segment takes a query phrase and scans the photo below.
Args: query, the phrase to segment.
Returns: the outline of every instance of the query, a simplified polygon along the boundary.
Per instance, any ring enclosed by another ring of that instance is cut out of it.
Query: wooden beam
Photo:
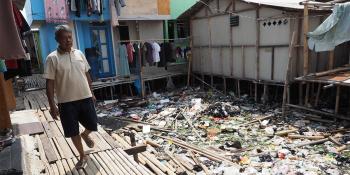
[[[293,58],[292,54],[295,42],[297,37],[295,32],[293,32],[289,50],[288,59],[287,67],[286,71],[284,87],[283,95],[282,112],[282,116],[284,116],[286,111],[287,94],[287,92],[289,85],[289,80],[290,78]]]
[[[4,75],[1,71],[0,74],[0,130],[8,128],[11,128],[11,124],[10,115],[8,110],[8,106],[6,98],[6,83],[4,77]]]
[[[308,74],[309,70],[308,66],[309,64],[309,51],[307,43],[307,34],[309,30],[309,16],[308,5],[306,4],[305,3],[304,7],[303,30],[304,35],[303,36],[304,40],[303,55],[304,61],[303,68],[303,72],[304,76]]]
[[[336,99],[335,110],[335,114],[338,114],[339,112],[340,97],[340,86],[337,86],[336,91]]]
[[[330,70],[334,68],[334,50],[330,51],[329,52],[329,56],[328,69]]]
[[[259,69],[260,59],[259,49],[260,41],[260,21],[258,20],[256,20],[256,79],[259,80],[260,78],[260,67]],[[259,19],[260,15],[260,10],[258,6],[256,9],[256,19]]]
[[[130,148],[126,149],[123,150],[129,155],[133,155],[146,151],[147,145],[141,145],[137,146],[134,146]]]

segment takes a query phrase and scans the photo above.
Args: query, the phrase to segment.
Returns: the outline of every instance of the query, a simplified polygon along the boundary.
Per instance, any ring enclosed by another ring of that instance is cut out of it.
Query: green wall
[[[175,19],[184,12],[197,2],[197,0],[170,0],[170,10],[171,18],[174,19]]]

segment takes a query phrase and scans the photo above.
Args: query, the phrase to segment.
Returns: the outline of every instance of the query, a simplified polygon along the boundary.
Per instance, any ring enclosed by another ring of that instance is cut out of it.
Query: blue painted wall
[[[76,17],[75,14],[75,12],[71,12],[70,15],[70,19],[76,21],[76,20],[81,21],[101,21],[110,20],[110,16],[109,1],[107,0],[103,0],[103,12],[101,16],[96,14],[92,14],[90,17],[88,16],[87,15],[86,5],[84,4],[82,7],[81,15],[80,17]],[[30,0],[32,9],[33,20],[45,20],[45,15],[44,0]],[[86,2],[86,0],[81,0],[81,2]]]
[[[89,22],[95,21],[100,22],[104,21],[106,24],[107,34],[107,38],[109,43],[108,52],[111,66],[110,69],[112,73],[110,74],[101,74],[101,77],[115,76],[114,56],[113,51],[112,37],[109,20],[110,20],[109,4],[109,0],[103,0],[103,7],[104,7],[102,15],[93,14],[89,17],[87,14],[86,7],[85,3],[82,7],[81,16],[76,18],[75,12],[70,12],[70,20],[74,22],[75,34],[77,42],[77,47],[84,53],[86,48],[90,48],[92,44],[91,41],[90,31],[91,25]],[[57,44],[54,38],[55,27],[59,24],[45,23],[45,17],[44,0],[30,0],[32,13],[31,11],[32,17],[34,22],[39,22],[37,21],[43,22],[39,29],[40,38],[41,50],[43,57],[43,63],[45,62],[47,55],[53,51],[57,48]],[[81,0],[82,2],[86,0]]]

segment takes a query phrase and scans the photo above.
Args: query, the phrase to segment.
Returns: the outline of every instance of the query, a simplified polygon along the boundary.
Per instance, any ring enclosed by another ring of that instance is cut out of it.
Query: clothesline
[[[117,43],[130,42],[140,42],[155,41],[172,41],[181,40],[185,40],[190,39],[190,37],[186,37],[186,38],[171,39],[153,39],[139,40],[121,40],[117,41]]]

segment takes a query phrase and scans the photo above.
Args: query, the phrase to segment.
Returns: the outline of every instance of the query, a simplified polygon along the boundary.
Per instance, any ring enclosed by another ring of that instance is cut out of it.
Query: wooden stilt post
[[[317,90],[316,97],[314,105],[316,108],[318,105],[319,98],[321,89],[321,83],[319,83],[318,86]]]
[[[335,110],[335,114],[339,114],[339,105],[340,101],[339,103],[340,97],[340,86],[337,86],[336,89],[336,99]]]
[[[288,84],[287,91],[287,103],[290,104],[290,84]]]
[[[0,72],[0,130],[8,128],[11,128],[11,124],[10,115],[8,110],[8,106],[6,98],[6,85],[4,77],[4,74]]]
[[[303,29],[304,27],[303,33],[304,31],[303,40],[304,38],[303,47],[303,59],[304,57],[303,72],[304,76],[308,74],[309,58],[309,51],[307,41],[307,34],[309,30],[309,19],[308,4],[306,3],[304,4],[304,8]]]
[[[211,86],[214,87],[214,84],[213,75],[210,75],[211,81]]]
[[[299,100],[299,105],[302,105],[303,103],[302,97],[303,95],[303,82],[300,82],[298,88],[298,100],[299,98],[298,102]]]
[[[289,46],[289,51],[287,67],[285,78],[284,86],[283,97],[282,112],[282,116],[285,116],[286,111],[287,95],[289,95],[290,92],[288,91],[289,89],[289,81],[291,73],[292,61],[292,54],[295,43],[295,39],[296,35],[295,32],[293,32],[291,42]]]
[[[255,95],[254,96],[255,102],[258,102],[258,85],[255,81],[254,83],[254,93]]]
[[[263,97],[262,97],[264,105],[268,100],[268,86],[269,85],[265,84],[264,84],[263,88],[264,86],[263,93]]]
[[[309,30],[309,16],[308,7],[308,3],[305,3],[304,6],[304,10],[303,27],[303,60],[304,58],[303,67],[303,75],[305,76],[307,75],[309,70],[308,71],[309,61],[309,53],[307,41],[307,34]],[[300,84],[299,89],[299,102],[301,106],[302,101],[302,97],[301,93],[302,91],[302,87]],[[308,98],[308,92],[305,97],[305,102],[307,102]],[[307,86],[307,92],[308,90],[308,84]],[[306,103],[305,105],[307,105]]]
[[[310,83],[306,83],[306,87],[305,98],[305,104],[303,105],[308,106],[309,104],[309,99],[310,87]]]
[[[226,83],[226,79],[227,78],[223,77],[223,89],[225,96],[227,94]]]
[[[188,68],[187,83],[187,87],[191,86],[190,85],[190,83],[192,68],[192,62],[193,50],[189,56],[188,54]],[[192,51],[193,49],[193,36],[192,31],[193,33],[192,29],[193,31],[192,22],[192,18],[190,21],[190,47]]]
[[[330,51],[329,52],[329,56],[328,69],[330,70],[334,68],[334,50]]]
[[[238,93],[238,97],[241,98],[240,84],[240,80],[238,78],[237,83]]]

